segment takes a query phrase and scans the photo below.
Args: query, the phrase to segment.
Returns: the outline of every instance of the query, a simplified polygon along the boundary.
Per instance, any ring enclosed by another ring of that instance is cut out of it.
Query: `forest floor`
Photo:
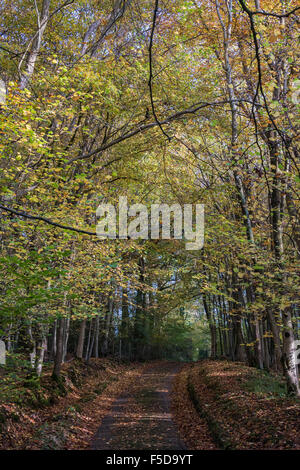
[[[83,362],[75,360],[63,366],[63,386],[60,390],[51,380],[50,373],[46,371],[39,386],[29,384],[20,400],[0,402],[0,449],[95,449],[99,450],[140,449],[196,450],[229,449],[300,449],[300,401],[286,396],[285,383],[280,376],[255,369],[240,363],[234,363],[222,360],[207,360],[187,364],[162,361],[128,364],[108,359],[93,359],[88,367]]]
[[[109,359],[91,359],[88,367],[83,361],[75,360],[64,364],[62,370],[62,384],[56,384],[51,378],[51,368],[46,366],[40,384],[22,379],[13,390],[10,377],[0,377],[0,449],[18,450],[23,449],[39,450],[88,449],[102,419],[109,411],[114,401],[141,373],[145,365],[136,363],[128,364]],[[4,392],[7,387],[6,395]]]
[[[219,449],[245,449],[250,450],[273,449],[279,450],[288,449],[300,449],[300,399],[286,396],[286,386],[283,378],[271,372],[262,371],[244,364],[222,360],[206,360],[186,365],[177,376],[173,389],[173,412],[181,434],[189,449],[208,449],[210,444],[206,437],[210,435]]]

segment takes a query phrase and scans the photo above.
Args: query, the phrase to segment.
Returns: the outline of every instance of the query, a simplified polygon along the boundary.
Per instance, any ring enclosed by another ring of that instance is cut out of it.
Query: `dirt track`
[[[183,442],[181,442],[177,430],[170,413],[170,392],[172,380],[177,372],[180,368],[180,364],[165,362],[147,368],[132,387],[129,393],[121,395],[115,402],[109,414],[105,416],[92,442],[91,449],[98,450],[152,449],[179,450],[186,448]]]

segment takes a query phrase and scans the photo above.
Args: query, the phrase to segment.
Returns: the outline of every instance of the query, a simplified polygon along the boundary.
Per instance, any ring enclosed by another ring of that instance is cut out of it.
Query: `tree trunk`
[[[50,0],[43,0],[42,7],[41,16],[37,8],[36,9],[38,20],[38,29],[34,36],[31,47],[30,52],[28,52],[25,69],[21,76],[20,86],[21,90],[26,88],[34,72],[36,62],[41,46],[43,35],[49,19]],[[20,63],[18,68],[21,68],[22,63]]]
[[[108,309],[106,314],[105,325],[104,342],[103,340],[102,351],[103,355],[107,355],[108,351],[108,347],[109,333],[110,329],[111,321],[113,310],[113,301],[111,297],[110,296],[108,303]]]
[[[64,332],[63,349],[63,357],[62,362],[65,362],[67,353],[68,341],[69,335],[70,321],[70,317],[69,317],[65,319]]]
[[[86,323],[86,319],[85,319],[83,320],[82,320],[80,325],[79,336],[76,351],[76,357],[80,359],[84,358],[83,357],[83,354],[85,337]]]
[[[95,327],[94,325],[95,330],[95,334],[94,349],[94,356],[95,358],[99,358],[99,324],[100,320],[98,315],[95,319]]]
[[[210,357],[214,359],[216,358],[217,352],[217,339],[216,328],[213,317],[212,316],[210,302],[207,302],[206,298],[203,294],[203,303],[207,318],[209,324],[211,339],[211,350]]]
[[[57,335],[56,348],[56,353],[54,361],[54,366],[52,376],[55,380],[56,379],[60,377],[62,361],[63,359],[64,336],[64,330],[65,318],[60,318],[58,321]]]
[[[37,346],[37,351],[36,368],[36,372],[39,377],[41,376],[44,358],[45,351],[47,350],[47,337],[44,335],[42,339],[38,341]]]
[[[282,224],[283,211],[282,194],[282,182],[280,177],[280,147],[279,138],[275,131],[267,133],[270,156],[271,168],[273,175],[271,201],[271,214],[273,242],[273,248],[278,267],[281,268],[283,253]],[[283,336],[282,364],[285,377],[287,382],[288,392],[295,395],[300,396],[300,392],[298,372],[295,356],[295,347],[294,334],[292,320],[291,308],[289,307],[284,309],[282,314]],[[281,274],[282,292],[284,292],[285,277],[285,273]]]

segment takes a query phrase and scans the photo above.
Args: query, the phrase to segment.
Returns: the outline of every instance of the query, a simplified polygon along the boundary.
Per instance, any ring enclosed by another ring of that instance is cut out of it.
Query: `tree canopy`
[[[138,0],[65,0],[1,0],[0,77],[4,85],[0,107],[1,190],[0,195],[1,231],[1,279],[0,334],[10,354],[22,353],[40,376],[44,360],[54,361],[53,377],[59,377],[61,364],[72,354],[87,360],[92,356],[112,354],[128,359],[175,358],[188,361],[210,354],[285,373],[289,392],[300,395],[295,342],[299,334],[299,158],[298,135],[299,85],[298,42],[299,8],[296,1],[253,0]],[[101,202],[117,204],[120,196],[126,196],[130,204],[205,204],[205,241],[202,250],[187,251],[183,240],[100,240],[96,235],[96,209]]]

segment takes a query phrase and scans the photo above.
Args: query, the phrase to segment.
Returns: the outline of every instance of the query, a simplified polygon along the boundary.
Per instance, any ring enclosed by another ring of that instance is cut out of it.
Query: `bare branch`
[[[143,132],[158,126],[157,121],[156,121],[143,125],[111,141],[84,155],[81,155],[69,160],[68,164],[80,160],[87,159],[93,156],[98,153],[102,152],[115,145],[133,137]],[[166,124],[186,116],[193,114],[202,109],[209,107],[222,106],[228,104],[229,100],[223,100],[218,102],[204,102],[197,103],[186,109],[173,114],[162,121],[160,124]],[[239,101],[249,102],[249,100],[236,100]]]
[[[41,216],[37,216],[29,214],[27,212],[15,210],[16,209],[9,208],[0,204],[0,209],[2,210],[18,216],[26,218],[32,220],[37,220],[42,221],[50,225],[60,228],[73,231],[79,233],[91,235],[96,236],[96,232],[92,232],[81,229],[79,229],[61,224],[53,221],[47,218]]]
[[[152,86],[153,78],[153,66],[152,53],[153,41],[156,24],[157,14],[158,10],[159,0],[155,0],[155,5],[153,15],[152,29],[151,30],[149,48],[149,79],[148,83],[150,94],[150,98],[152,111],[154,118],[162,133],[167,137],[170,142],[171,138],[164,130],[157,116],[155,109],[153,95],[153,84]]]

